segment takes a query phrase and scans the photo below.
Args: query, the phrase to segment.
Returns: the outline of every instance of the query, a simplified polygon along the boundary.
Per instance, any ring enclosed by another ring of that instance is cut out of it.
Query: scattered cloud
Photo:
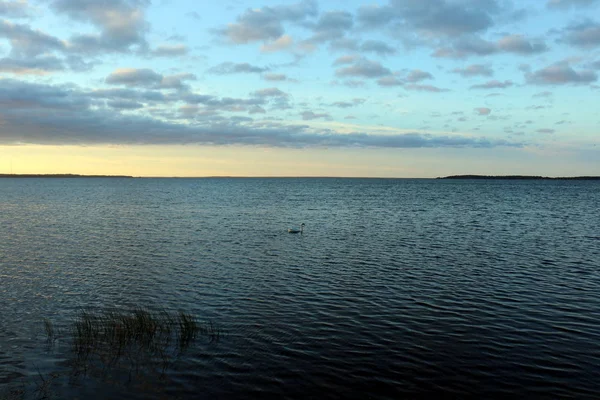
[[[161,57],[167,57],[182,56],[188,54],[188,49],[186,45],[180,44],[169,45],[164,43],[163,45],[159,45],[156,49],[152,51],[153,55]]]
[[[346,67],[337,69],[335,73],[338,77],[356,76],[360,77],[371,78],[375,78],[390,75],[391,71],[387,68],[383,67],[379,62],[373,61],[366,59],[362,58],[354,61],[353,65]]]
[[[509,80],[501,81],[495,80],[491,80],[481,84],[476,84],[471,86],[470,88],[473,89],[502,89],[507,88],[513,86],[513,82]]]
[[[267,88],[259,90],[252,92],[252,95],[258,97],[288,97],[288,94],[284,92],[277,88],[272,87],[274,88]]]
[[[30,58],[46,54],[50,51],[63,51],[67,49],[67,44],[63,41],[55,37],[38,30],[32,30],[29,26],[22,24],[17,24],[4,20],[0,20],[0,36],[10,41],[12,47],[11,54],[20,58]]]
[[[448,92],[449,90],[450,89],[439,88],[435,86],[430,85],[426,85],[416,84],[412,83],[414,84],[408,84],[403,87],[407,90],[425,92],[434,92],[432,93]]]
[[[499,50],[511,53],[522,54],[524,55],[535,54],[547,51],[548,49],[545,43],[540,41],[534,41],[528,40],[522,35],[507,35],[502,38],[497,42],[497,46]]]
[[[276,39],[270,42],[266,43],[261,46],[261,52],[266,53],[272,53],[282,51],[291,48],[293,45],[293,40],[291,36],[287,35],[283,35]]]
[[[325,119],[327,120],[332,119],[330,115],[326,113],[315,113],[312,111],[304,111],[300,114],[303,120]]]
[[[475,113],[480,116],[486,116],[490,114],[492,109],[484,107],[474,108]]]
[[[275,41],[284,35],[283,22],[293,22],[298,23],[317,15],[317,5],[315,0],[305,0],[297,3],[271,7],[267,6],[262,8],[247,9],[242,15],[237,18],[237,22],[228,24],[226,28],[217,31],[218,34],[226,38],[231,42],[237,44],[244,44],[259,41]]]
[[[355,98],[351,100],[353,101],[340,101],[330,104],[331,106],[341,108],[348,108],[363,104],[366,100],[367,99],[359,98]]]
[[[286,81],[290,79],[284,74],[270,73],[266,73],[262,75],[262,77],[263,79],[269,81]]]
[[[494,42],[488,41],[477,36],[469,36],[461,37],[455,41],[449,46],[438,48],[432,55],[433,57],[444,58],[453,58],[458,59],[473,56],[486,56],[498,53],[512,53],[522,55],[529,55],[538,54],[546,51],[549,49],[542,40],[536,40],[528,39],[521,35],[507,35]]]
[[[490,66],[486,65],[478,64],[473,64],[463,68],[456,68],[451,71],[458,74],[464,77],[483,76],[493,76],[493,71]]]
[[[546,134],[551,134],[556,132],[556,130],[554,129],[542,128],[544,129],[539,129],[535,132]]]
[[[26,18],[30,17],[29,6],[27,0],[8,1],[4,1],[0,0],[0,16],[4,16],[10,18]]]
[[[549,66],[540,70],[528,73],[525,75],[527,82],[531,84],[544,85],[573,84],[586,84],[597,80],[597,74],[590,70],[575,71],[567,62],[561,62]]]
[[[241,73],[262,73],[270,70],[266,67],[260,67],[252,65],[248,63],[242,63],[224,62],[207,70],[208,73],[218,74],[221,75]]]
[[[150,4],[150,0],[112,0],[100,2],[93,0],[55,0],[50,3],[53,10],[70,18],[75,21],[90,23],[100,31],[96,33],[77,34],[70,39],[70,46],[81,52],[96,52],[100,51],[117,52],[129,52],[133,50],[145,50],[148,46],[145,35],[150,27],[145,19],[145,9]]]
[[[359,22],[363,27],[370,28],[380,27],[388,25],[396,25],[406,30],[417,32],[420,36],[431,37],[457,37],[465,34],[484,31],[494,25],[492,15],[497,12],[498,8],[494,1],[484,1],[480,2],[468,1],[431,0],[413,1],[391,0],[384,6],[372,5],[360,7],[357,14]]]
[[[410,71],[408,75],[404,78],[407,82],[414,83],[422,81],[428,79],[432,79],[434,78],[432,74],[418,69],[417,69]]]
[[[329,41],[342,38],[348,30],[349,31],[353,26],[353,16],[351,13],[344,11],[330,11],[322,14],[316,23],[310,25],[313,31],[313,36],[307,41],[314,43]]]
[[[17,74],[20,75],[43,75],[66,69],[64,62],[59,58],[52,56],[44,56],[29,59],[25,58],[21,59],[17,58],[0,58],[0,72]]]
[[[600,46],[600,24],[590,19],[571,25],[564,30],[562,40],[566,43],[585,48],[590,48]]]
[[[140,87],[166,89],[180,89],[187,88],[182,81],[189,80],[194,80],[196,77],[192,74],[181,74],[168,76],[164,76],[150,69],[121,68],[123,69],[118,69],[111,73],[105,80],[106,84],[117,85],[122,85],[130,87]]]
[[[111,101],[108,101],[107,104],[109,107],[118,109],[127,110],[133,110],[143,108],[144,106],[143,104],[138,102],[125,100],[115,100]]]
[[[395,54],[397,50],[390,46],[386,43],[382,41],[376,40],[367,40],[360,45],[360,50],[363,52],[370,52],[378,54],[379,56],[383,56]]]
[[[390,75],[378,79],[377,82],[379,86],[387,87],[400,86],[404,85],[404,81],[401,80],[394,76]]]
[[[360,57],[355,55],[346,55],[338,57],[333,64],[334,66],[338,65],[351,64],[356,62],[360,60]]]

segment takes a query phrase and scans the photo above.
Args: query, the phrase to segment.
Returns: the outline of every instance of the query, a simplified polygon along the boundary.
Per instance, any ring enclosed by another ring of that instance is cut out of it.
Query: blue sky
[[[561,0],[517,1],[506,0],[254,1],[238,0],[215,2],[164,0],[0,0],[0,172],[16,164],[19,172],[66,172],[180,176],[229,175],[310,175],[427,177],[458,173],[562,175],[600,175],[600,117],[595,110],[600,87],[600,0]]]

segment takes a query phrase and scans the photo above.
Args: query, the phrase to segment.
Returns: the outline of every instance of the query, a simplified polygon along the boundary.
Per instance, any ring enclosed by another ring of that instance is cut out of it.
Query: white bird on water
[[[302,222],[299,228],[295,227],[291,228],[288,229],[288,233],[303,233],[303,227],[306,225],[303,223]]]

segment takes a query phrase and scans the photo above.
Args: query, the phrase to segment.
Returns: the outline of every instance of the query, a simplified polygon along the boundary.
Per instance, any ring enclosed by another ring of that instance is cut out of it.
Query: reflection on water
[[[126,398],[304,397],[308,396],[354,398],[440,393],[450,395],[564,397],[593,397],[599,390],[597,375],[600,371],[600,241],[598,235],[600,185],[596,182],[379,180],[363,179],[76,179],[0,180],[0,324],[0,393],[11,384],[40,386],[40,373],[59,397]],[[229,333],[217,343],[199,341],[162,372],[159,367],[128,378],[127,368],[74,381],[68,379],[70,346],[59,338],[49,350],[43,320],[48,317],[58,331],[68,329],[82,308],[128,310],[140,306],[153,310],[184,311],[212,321]],[[286,228],[306,223],[303,235],[288,234]]]

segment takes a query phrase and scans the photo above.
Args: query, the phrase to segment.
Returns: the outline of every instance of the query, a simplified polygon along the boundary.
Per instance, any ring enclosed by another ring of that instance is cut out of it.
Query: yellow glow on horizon
[[[548,154],[534,152],[529,148],[496,148],[492,149],[442,148],[379,149],[365,148],[323,148],[295,149],[240,146],[210,146],[188,145],[150,146],[67,146],[21,145],[17,146],[0,146],[0,173],[35,174],[127,175],[143,177],[268,176],[404,177],[411,178],[424,178],[460,174],[476,174],[491,175],[516,174],[555,176],[574,175],[600,175],[600,170],[590,170],[589,164],[563,149],[564,162],[557,163],[555,151]]]
[[[173,176],[187,177],[218,176],[383,176],[387,177],[410,176],[423,176],[418,172],[401,164],[396,155],[403,150],[397,150],[385,156],[385,151],[364,149],[299,149],[267,148],[243,146],[60,146],[25,145],[23,146],[0,146],[0,173],[12,173],[19,174],[63,174],[70,173],[88,175],[94,174],[168,177]]]

